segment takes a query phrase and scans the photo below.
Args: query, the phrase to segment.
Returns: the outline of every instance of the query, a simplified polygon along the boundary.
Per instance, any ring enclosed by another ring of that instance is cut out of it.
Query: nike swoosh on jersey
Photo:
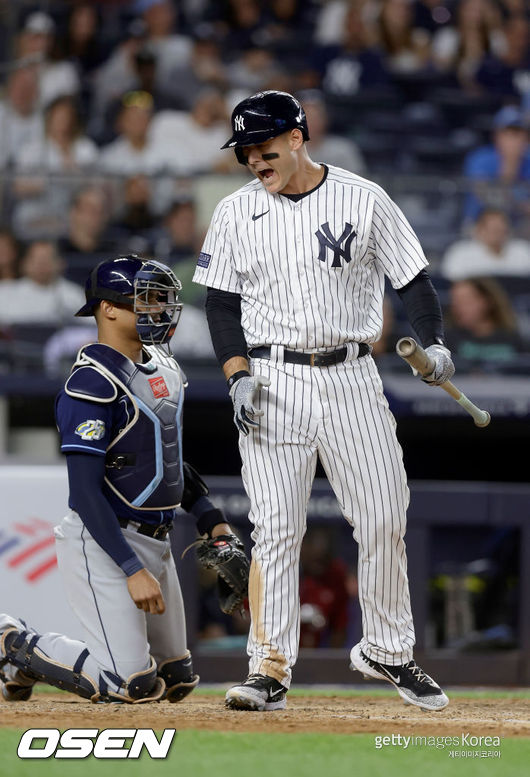
[[[259,214],[253,214],[252,216],[252,220],[255,221],[257,220],[268,213],[270,210],[270,209],[268,210],[263,212]]]

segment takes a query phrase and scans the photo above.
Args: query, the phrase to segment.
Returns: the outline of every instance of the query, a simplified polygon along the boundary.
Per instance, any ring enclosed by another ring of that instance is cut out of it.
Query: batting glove
[[[248,376],[240,377],[232,386],[229,393],[233,402],[234,410],[234,422],[239,431],[246,436],[248,435],[250,426],[258,427],[258,423],[249,416],[260,417],[264,414],[264,410],[258,410],[255,406],[259,392],[262,387],[267,387],[271,384],[268,379],[262,376]]]
[[[438,344],[429,345],[425,350],[426,353],[434,363],[434,368],[431,373],[422,377],[423,381],[431,385],[440,385],[449,380],[454,374],[455,368],[451,358],[451,353],[446,347]]]

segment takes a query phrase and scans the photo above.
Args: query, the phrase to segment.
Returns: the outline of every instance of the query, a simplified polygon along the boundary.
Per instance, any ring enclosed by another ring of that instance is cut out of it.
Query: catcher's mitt
[[[221,535],[214,538],[202,540],[197,543],[197,557],[202,566],[208,569],[212,569],[218,573],[217,583],[219,602],[221,610],[229,615],[242,608],[244,601],[248,594],[249,562],[244,552],[244,547],[241,541],[234,535]]]

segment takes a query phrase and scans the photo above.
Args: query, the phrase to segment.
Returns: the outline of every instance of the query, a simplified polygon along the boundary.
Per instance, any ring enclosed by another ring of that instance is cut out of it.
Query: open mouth
[[[264,180],[266,181],[271,179],[274,174],[274,170],[271,168],[265,168],[265,169],[258,171],[258,175]]]

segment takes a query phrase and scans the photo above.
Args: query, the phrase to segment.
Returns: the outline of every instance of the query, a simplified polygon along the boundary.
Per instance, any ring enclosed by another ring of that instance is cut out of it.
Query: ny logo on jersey
[[[244,120],[244,116],[239,115],[235,117],[234,121],[234,125],[235,131],[241,131],[245,130]]]
[[[315,234],[319,241],[320,245],[320,249],[318,259],[323,262],[326,261],[326,254],[329,247],[333,252],[333,261],[331,267],[341,267],[341,257],[346,262],[350,262],[352,258],[351,253],[351,245],[353,240],[357,234],[352,225],[346,222],[345,227],[340,237],[337,240],[332,234],[329,227],[329,222],[325,222]],[[344,241],[344,247],[340,246]]]

